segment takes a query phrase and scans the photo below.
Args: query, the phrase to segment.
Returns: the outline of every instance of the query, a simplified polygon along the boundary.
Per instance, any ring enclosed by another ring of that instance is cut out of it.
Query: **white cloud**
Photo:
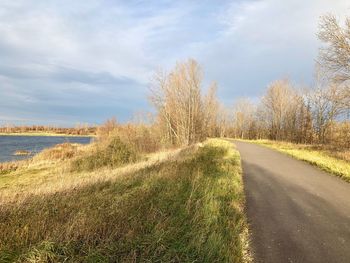
[[[316,37],[317,26],[319,16],[327,12],[332,12],[341,17],[349,13],[350,5],[347,0],[332,1],[328,0],[294,0],[220,1],[220,5],[215,0],[191,1],[117,1],[101,0],[79,1],[63,0],[57,1],[35,0],[1,0],[0,5],[0,111],[20,120],[25,114],[27,119],[47,119],[69,115],[68,110],[75,109],[74,118],[70,115],[69,122],[81,121],[86,119],[98,122],[111,115],[122,115],[124,120],[133,112],[147,105],[145,96],[149,79],[153,71],[159,67],[169,68],[178,60],[190,57],[198,59],[203,65],[207,77],[206,82],[213,79],[219,82],[222,97],[229,103],[237,96],[258,96],[269,81],[286,75],[298,81],[311,82],[313,66],[319,44]]]
[[[220,37],[212,41],[203,44],[198,52],[210,78],[217,79],[223,87],[222,93],[230,101],[236,96],[259,96],[267,84],[274,79],[287,76],[298,82],[310,83],[313,73],[314,61],[317,55],[319,44],[316,34],[318,27],[319,17],[324,14],[330,12],[342,18],[346,15],[350,15],[350,3],[346,0],[331,1],[327,0],[312,0],[308,1],[300,0],[287,1],[271,0],[233,2],[227,10],[218,16],[223,26]]]

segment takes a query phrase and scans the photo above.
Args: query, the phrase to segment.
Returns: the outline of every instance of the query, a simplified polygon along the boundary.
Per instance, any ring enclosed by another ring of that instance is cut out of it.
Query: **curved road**
[[[327,263],[350,262],[350,184],[328,174],[310,165],[273,150],[253,144],[235,141],[237,147],[241,154],[246,196],[246,205],[248,220],[250,225],[254,262],[280,263],[291,262],[303,262]]]

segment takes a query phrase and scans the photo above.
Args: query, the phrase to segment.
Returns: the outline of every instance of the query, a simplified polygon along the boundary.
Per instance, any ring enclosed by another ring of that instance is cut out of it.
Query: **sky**
[[[258,98],[262,95],[266,87],[271,81],[286,77],[299,85],[312,85],[315,61],[321,44],[316,36],[320,15],[333,12],[342,22],[350,13],[350,2],[346,0],[199,0],[158,1],[134,0],[0,0],[0,125],[8,123],[19,125],[41,124],[63,126],[73,126],[79,123],[99,124],[114,115],[121,123],[129,120],[136,112],[153,110],[147,99],[152,75],[160,68],[170,70],[176,62],[192,58],[201,64],[204,74],[203,89],[212,81],[217,81],[219,89],[218,95],[225,105],[230,106],[240,97]]]

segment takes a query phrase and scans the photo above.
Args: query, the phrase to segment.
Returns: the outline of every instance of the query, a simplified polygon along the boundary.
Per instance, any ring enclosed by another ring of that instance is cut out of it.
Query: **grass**
[[[50,161],[39,160],[0,177],[0,262],[246,262],[250,260],[248,250],[247,226],[243,210],[244,198],[239,154],[228,141],[217,140],[209,140],[202,145],[152,154],[146,156],[135,163],[129,163],[117,168],[107,166],[87,171],[72,171],[66,160],[57,159]]]
[[[320,146],[299,144],[295,144],[286,142],[279,142],[267,140],[253,140],[254,143],[266,146],[287,154],[295,158],[309,163],[327,172],[340,177],[345,181],[350,182],[350,154],[349,150],[344,150],[342,151],[334,149],[330,149]]]
[[[100,144],[96,144],[97,147],[92,151],[85,155],[83,155],[75,160],[72,164],[72,169],[78,171],[90,171],[102,167],[107,167],[113,168],[129,163],[134,162],[139,158],[138,154],[135,149],[128,144],[124,143],[119,137],[114,137],[101,147]]]

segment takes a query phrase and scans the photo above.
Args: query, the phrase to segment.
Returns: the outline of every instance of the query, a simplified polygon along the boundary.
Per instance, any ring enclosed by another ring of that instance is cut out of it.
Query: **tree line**
[[[87,124],[78,124],[74,127],[69,128],[44,125],[37,125],[21,126],[17,126],[9,124],[4,124],[6,125],[0,126],[0,133],[50,133],[66,135],[95,135],[96,133],[97,127],[95,126],[90,126]]]
[[[178,63],[174,69],[167,73],[161,71],[156,74],[151,89],[151,100],[157,111],[157,117],[156,122],[162,135],[162,140],[175,145],[188,145],[202,140],[207,137],[227,136],[248,139],[259,139],[284,140],[298,143],[317,144],[330,144],[342,147],[350,146],[350,47],[350,18],[347,19],[343,28],[332,14],[321,17],[318,37],[324,44],[320,51],[316,66],[315,83],[313,87],[307,88],[300,88],[287,79],[276,80],[269,84],[262,98],[257,103],[245,98],[236,101],[233,108],[222,106],[216,96],[217,84],[213,83],[209,88],[207,94],[202,94],[202,71],[197,62],[191,59],[182,63]]]

